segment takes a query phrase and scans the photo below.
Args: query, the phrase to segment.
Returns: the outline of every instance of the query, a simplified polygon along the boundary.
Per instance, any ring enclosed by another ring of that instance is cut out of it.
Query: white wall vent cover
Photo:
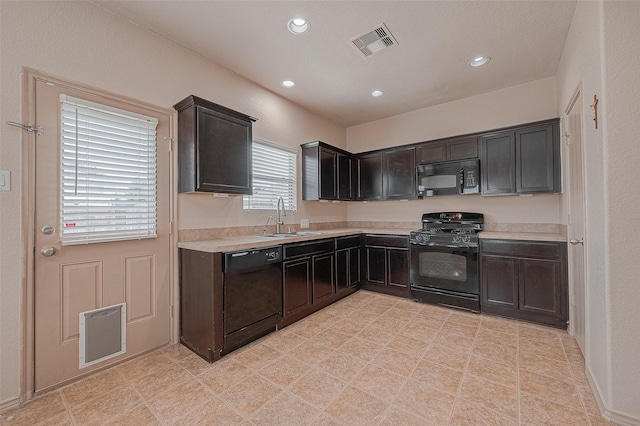
[[[387,48],[395,46],[398,44],[396,40],[384,23],[381,23],[372,31],[365,33],[350,40],[355,49],[365,58],[367,58]]]
[[[126,353],[126,303],[109,306],[79,313],[80,328],[79,355],[79,368],[81,369],[117,356]]]

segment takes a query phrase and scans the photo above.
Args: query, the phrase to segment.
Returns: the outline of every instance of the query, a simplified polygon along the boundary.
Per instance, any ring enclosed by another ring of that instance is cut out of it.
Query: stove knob
[[[467,235],[468,236],[463,236],[462,238],[462,242],[467,243],[469,243],[471,239],[471,237]]]
[[[454,236],[453,238],[453,242],[456,243],[460,243],[461,241],[461,237],[459,236]]]

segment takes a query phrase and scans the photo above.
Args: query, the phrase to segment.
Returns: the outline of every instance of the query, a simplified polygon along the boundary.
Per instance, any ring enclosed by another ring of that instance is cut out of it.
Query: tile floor
[[[23,407],[0,415],[0,424],[7,425],[368,425],[604,425],[584,373],[584,360],[574,340],[563,331],[484,315],[475,315],[364,291],[359,292],[297,323],[263,338],[210,365],[180,345],[172,345],[41,397]]]

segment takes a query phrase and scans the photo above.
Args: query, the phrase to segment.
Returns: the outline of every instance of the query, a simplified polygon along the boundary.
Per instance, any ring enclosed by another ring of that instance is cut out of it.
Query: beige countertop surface
[[[508,232],[500,231],[502,232],[490,231],[483,231],[478,235],[482,239],[497,239],[518,240],[541,241],[567,242],[566,235],[559,233],[548,233],[526,232]]]
[[[202,241],[178,242],[178,247],[180,248],[212,253],[217,252],[223,252],[271,246],[295,242],[309,241],[344,236],[361,234],[408,235],[413,229],[396,228],[382,229],[342,228],[341,229],[315,230],[301,230],[300,232],[309,232],[309,234],[292,237],[266,237],[259,235],[248,235],[232,237],[226,237]]]
[[[394,228],[373,228],[369,229],[363,228],[342,228],[338,229],[300,231],[310,233],[293,237],[266,237],[259,235],[249,235],[230,237],[223,237],[209,240],[199,241],[179,242],[177,247],[181,248],[211,253],[232,251],[271,246],[295,242],[310,241],[343,236],[362,234],[407,235],[414,229]],[[567,242],[566,235],[559,233],[525,232],[484,231],[479,234],[480,239],[500,239],[534,241],[544,241]]]

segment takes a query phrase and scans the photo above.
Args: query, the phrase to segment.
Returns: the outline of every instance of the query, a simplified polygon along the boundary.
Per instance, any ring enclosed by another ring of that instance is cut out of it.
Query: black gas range
[[[479,295],[480,291],[479,278],[478,234],[484,227],[484,216],[480,213],[458,212],[423,213],[422,220],[422,229],[410,232],[410,281],[412,298],[418,301],[443,305],[478,312],[480,311]]]

